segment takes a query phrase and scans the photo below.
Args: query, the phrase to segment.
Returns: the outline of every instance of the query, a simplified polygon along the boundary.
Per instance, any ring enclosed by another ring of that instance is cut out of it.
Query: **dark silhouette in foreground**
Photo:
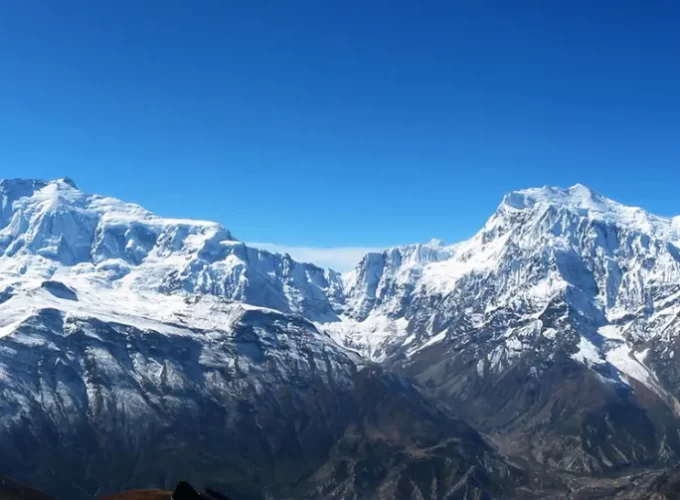
[[[177,486],[175,490],[172,494],[172,500],[229,500],[229,498],[214,491],[209,489],[204,490],[202,493],[197,493],[194,489],[188,482],[182,481]]]
[[[229,497],[210,489],[206,489],[200,493],[195,490],[188,482],[182,481],[177,486],[173,492],[158,490],[136,490],[100,497],[99,500],[230,500]],[[31,488],[12,479],[0,476],[0,500],[56,500],[55,497],[50,496],[38,490]]]
[[[199,493],[186,481],[181,481],[177,486],[173,492],[158,490],[136,490],[108,496],[102,497],[98,500],[230,500],[229,498],[211,489],[206,489]]]

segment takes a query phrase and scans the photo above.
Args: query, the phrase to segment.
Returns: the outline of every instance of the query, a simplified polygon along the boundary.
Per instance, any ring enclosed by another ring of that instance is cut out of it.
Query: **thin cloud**
[[[382,248],[362,247],[349,247],[321,248],[283,245],[279,244],[262,242],[248,243],[248,245],[277,253],[287,253],[294,259],[301,262],[309,262],[321,267],[327,267],[342,272],[348,271],[354,268],[366,254],[371,252],[382,251]]]

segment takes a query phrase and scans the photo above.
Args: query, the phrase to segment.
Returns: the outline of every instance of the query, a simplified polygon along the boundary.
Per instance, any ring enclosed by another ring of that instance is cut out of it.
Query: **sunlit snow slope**
[[[592,367],[613,364],[622,379],[637,378],[653,387],[642,352],[635,353],[631,342],[676,336],[680,306],[680,218],[671,219],[652,215],[641,209],[621,205],[580,185],[567,189],[549,188],[529,189],[508,194],[481,231],[470,240],[446,247],[438,241],[389,249],[380,254],[368,254],[356,269],[344,276],[345,297],[342,322],[331,324],[326,328],[343,341],[372,359],[383,361],[396,356],[410,356],[428,346],[447,342],[473,331],[490,331],[490,338],[479,349],[479,371],[500,369],[523,351],[533,349],[538,338],[571,342],[574,358]],[[560,303],[565,307],[558,317],[545,318],[546,310]],[[480,352],[490,346],[489,353]]]

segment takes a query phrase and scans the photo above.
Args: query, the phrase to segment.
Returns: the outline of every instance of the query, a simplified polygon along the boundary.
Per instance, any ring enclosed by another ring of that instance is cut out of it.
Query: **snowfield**
[[[219,223],[161,218],[136,205],[82,192],[68,178],[54,181],[10,180],[0,181],[0,337],[7,339],[44,311],[58,310],[66,326],[93,320],[171,336],[194,337],[199,330],[219,339],[233,336],[246,311],[303,317],[316,346],[373,362],[408,359],[432,349],[469,350],[479,377],[507,368],[525,352],[535,352],[548,359],[565,348],[573,359],[616,383],[629,384],[633,379],[659,394],[664,392],[652,368],[646,364],[644,342],[672,342],[680,329],[680,218],[665,218],[614,202],[584,187],[530,189],[509,193],[479,233],[467,241],[447,246],[436,240],[367,254],[355,270],[342,274],[243,244]],[[159,359],[146,368],[153,377],[169,373]],[[101,352],[96,356],[103,365],[112,361]]]

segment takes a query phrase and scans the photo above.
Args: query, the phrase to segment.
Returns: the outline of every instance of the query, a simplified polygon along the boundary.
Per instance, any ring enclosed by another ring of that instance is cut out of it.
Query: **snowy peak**
[[[518,212],[532,212],[551,209],[555,211],[568,212],[590,220],[596,220],[625,227],[630,229],[671,240],[680,240],[680,216],[674,219],[658,216],[645,211],[641,208],[624,205],[606,197],[599,193],[579,183],[567,189],[552,187],[535,188],[511,192],[504,197],[497,214],[504,214]]]
[[[2,197],[2,205],[11,208],[12,203],[23,198],[29,198],[40,192],[45,191],[41,197],[46,198],[50,197],[55,198],[59,198],[60,194],[66,191],[77,191],[77,187],[74,181],[68,178],[63,178],[55,180],[25,179],[6,179],[0,180],[0,194]]]
[[[51,279],[58,273],[68,286],[89,288],[93,284],[127,290],[130,294],[147,293],[211,295],[287,312],[303,313],[314,319],[331,319],[336,317],[330,302],[340,300],[341,287],[339,274],[310,265],[297,263],[288,257],[249,247],[235,239],[225,227],[218,223],[192,220],[162,218],[137,205],[112,198],[84,193],[69,179],[50,180],[0,180],[0,273],[14,281],[30,277],[41,280]]]
[[[190,252],[207,245],[214,239],[233,240],[229,232],[219,224],[185,220],[164,219],[154,215],[135,204],[125,203],[116,199],[86,194],[76,188],[74,183],[67,178],[54,181],[24,180],[2,181],[2,217],[0,221],[0,251],[10,257],[17,254],[38,255],[65,265],[71,265],[90,262],[97,263],[107,259],[117,258],[131,264],[138,264],[154,253],[168,254],[179,251]]]
[[[237,240],[219,223],[161,218],[139,206],[111,198],[83,193],[68,178],[54,181],[24,180],[0,180],[0,272],[4,278],[0,286],[13,286],[28,279],[61,281],[80,297],[99,287],[135,294],[209,296],[297,314],[356,334],[351,344],[361,350],[369,342],[355,337],[377,333],[383,343],[401,342],[409,332],[421,331],[424,343],[458,322],[476,323],[500,310],[519,315],[539,315],[551,301],[561,300],[596,318],[611,318],[657,307],[648,290],[653,289],[659,301],[673,291],[680,280],[680,251],[676,246],[678,221],[651,215],[638,208],[626,207],[580,185],[565,189],[547,187],[517,191],[506,195],[497,211],[473,238],[451,246],[438,241],[402,246],[367,255],[354,270],[341,277],[338,273],[294,261],[290,257],[252,248]],[[373,343],[369,351],[386,353]]]
[[[581,208],[595,207],[617,203],[604,197],[600,194],[581,184],[577,184],[567,189],[547,186],[540,188],[532,188],[511,192],[506,195],[503,200],[503,205],[520,210],[531,208],[538,204],[545,204]]]
[[[425,267],[430,264],[447,260],[453,256],[453,247],[444,246],[440,240],[434,239],[427,243],[407,245],[391,248],[379,253],[368,253],[356,268],[344,276],[345,290],[349,314],[357,318],[364,319],[377,304],[381,303],[384,298],[391,297],[397,298],[400,290],[408,288],[420,278]]]
[[[59,179],[58,178],[58,182],[65,184],[69,186],[74,189],[78,189],[78,187],[75,182],[75,181],[68,177],[64,177]]]
[[[662,306],[664,299],[677,293],[680,280],[680,256],[677,220],[655,216],[639,208],[624,206],[579,184],[567,189],[548,187],[517,191],[506,195],[498,209],[476,235],[466,241],[448,247],[436,242],[392,248],[381,253],[368,255],[355,270],[345,275],[346,315],[358,323],[352,326],[353,331],[366,330],[365,342],[352,333],[351,345],[379,360],[402,348],[394,346],[405,342],[413,349],[432,338],[444,339],[446,330],[458,325],[502,323],[494,314],[515,315],[528,321],[540,316],[552,304],[563,304],[570,315],[575,311],[598,325],[643,311],[646,316]]]

